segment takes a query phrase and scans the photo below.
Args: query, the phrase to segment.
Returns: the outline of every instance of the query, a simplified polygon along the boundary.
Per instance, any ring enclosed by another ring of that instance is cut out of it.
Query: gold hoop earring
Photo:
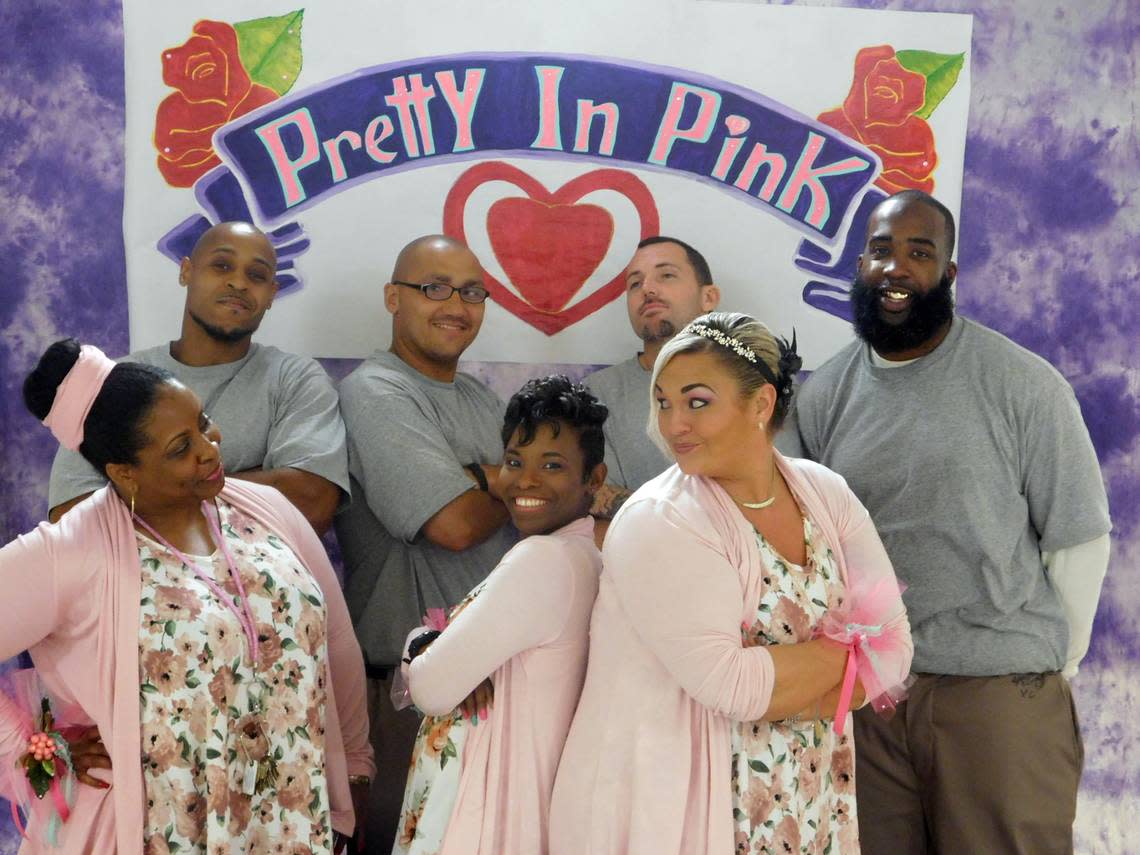
[[[766,423],[762,420],[760,420],[757,424],[758,429],[762,432],[764,432],[766,428]]]
[[[132,518],[135,516],[135,502],[136,496],[134,492],[132,492],[130,500],[130,511]]]

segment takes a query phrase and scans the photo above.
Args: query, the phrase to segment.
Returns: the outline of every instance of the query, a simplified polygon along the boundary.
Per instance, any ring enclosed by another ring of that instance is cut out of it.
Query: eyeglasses
[[[475,304],[483,303],[489,295],[488,290],[476,285],[468,285],[457,287],[442,283],[416,283],[398,280],[391,280],[393,284],[401,285],[418,289],[429,299],[435,301],[445,301],[451,298],[453,293],[458,292],[461,300],[466,303]]]

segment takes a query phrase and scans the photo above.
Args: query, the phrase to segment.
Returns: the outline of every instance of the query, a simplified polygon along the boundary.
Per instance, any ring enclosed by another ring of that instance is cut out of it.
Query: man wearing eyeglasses
[[[415,239],[400,252],[384,292],[385,306],[392,316],[392,341],[388,351],[378,350],[340,384],[341,410],[347,427],[352,503],[335,520],[347,572],[346,595],[369,672],[369,702],[379,786],[374,787],[368,836],[378,852],[393,841],[418,718],[412,710],[395,711],[388,697],[407,633],[421,623],[427,609],[453,607],[493,569],[515,539],[496,485],[502,450],[500,431],[505,404],[477,379],[457,371],[458,359],[474,340],[483,321],[486,296],[481,265],[470,249],[450,238],[436,235]]]

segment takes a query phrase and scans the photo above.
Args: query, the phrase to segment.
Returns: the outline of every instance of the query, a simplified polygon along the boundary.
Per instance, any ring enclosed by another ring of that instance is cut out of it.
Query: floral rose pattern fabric
[[[851,855],[860,851],[855,806],[854,754],[849,721],[844,737],[835,736],[830,721],[780,722],[737,722],[732,735],[732,786],[736,835],[735,855]],[[745,631],[748,642],[759,645],[789,644],[810,641],[814,627],[828,609],[843,604],[844,590],[831,550],[819,538],[809,519],[803,523],[808,562],[802,567],[786,562],[761,535],[757,537],[767,576],[755,623]]]
[[[212,144],[213,133],[224,124],[276,99],[278,95],[272,89],[252,81],[240,58],[236,31],[230,23],[202,19],[194,25],[193,34],[184,44],[166,49],[162,55],[163,81],[176,90],[160,103],[156,116],[154,143],[158,151],[158,168],[168,184],[174,187],[190,187],[202,175],[220,163]]]
[[[462,759],[468,728],[478,724],[464,718],[458,709],[444,716],[426,716],[421,724],[414,747],[392,855],[436,855],[441,847],[458,794],[462,768]],[[449,614],[451,621],[478,596],[486,583],[480,583]]]
[[[258,627],[259,661],[254,669],[245,635],[234,613],[223,605],[196,575],[158,543],[138,534],[142,579],[140,655],[142,758],[146,792],[145,855],[240,853],[331,853],[332,837],[326,781],[324,732],[327,676],[325,604],[319,585],[287,546],[259,524],[219,500],[223,534],[236,563]],[[238,595],[222,552],[211,557],[188,556],[232,597]],[[277,781],[252,795],[245,786],[247,772],[266,756],[276,761]]]
[[[819,121],[864,144],[879,156],[884,170],[874,183],[889,194],[906,189],[917,189],[929,193],[934,187],[933,173],[937,163],[934,134],[926,120],[916,114],[925,103],[927,80],[922,74],[904,68],[897,59],[895,49],[888,45],[860,49],[856,58],[852,86],[841,107],[824,112],[817,117]]]

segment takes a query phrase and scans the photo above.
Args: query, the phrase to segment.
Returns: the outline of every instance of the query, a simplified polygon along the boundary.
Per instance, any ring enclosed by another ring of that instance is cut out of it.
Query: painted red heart
[[[492,203],[487,215],[487,230],[492,248],[506,275],[526,301],[542,312],[557,313],[566,306],[604,259],[613,237],[614,229],[613,219],[606,209],[590,204],[552,205],[529,198],[507,197]],[[572,244],[566,240],[566,236],[573,236]]]
[[[552,193],[526,172],[504,162],[485,162],[464,172],[450,190],[444,204],[444,233],[465,243],[464,208],[474,190],[488,181],[506,181],[526,192],[529,198],[511,197],[498,200],[488,210],[487,229],[492,249],[518,296],[488,271],[483,272],[492,299],[525,322],[550,336],[590,315],[622,294],[625,288],[622,272],[573,305],[568,305],[603,260],[613,237],[613,219],[603,207],[575,202],[587,194],[607,188],[629,198],[640,218],[640,239],[659,233],[659,214],[648,187],[631,173],[614,169],[596,170],[573,179]]]

